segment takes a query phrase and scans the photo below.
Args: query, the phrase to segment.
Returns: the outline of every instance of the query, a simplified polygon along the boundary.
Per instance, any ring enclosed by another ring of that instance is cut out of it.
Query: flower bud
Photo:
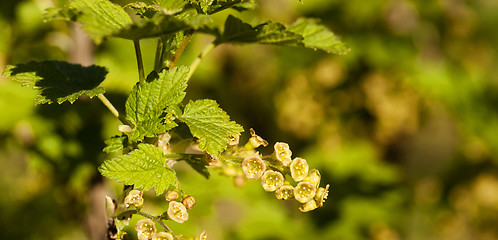
[[[119,125],[118,127],[118,131],[125,133],[131,133],[133,129],[128,125]]]
[[[235,135],[233,136],[229,136],[230,142],[229,141],[228,146],[232,146],[230,147],[237,146],[239,144],[240,136],[241,135]]]
[[[328,193],[330,185],[328,183],[325,188],[320,187],[320,188],[317,189],[316,194],[314,198],[319,206],[320,207],[322,207],[324,202],[325,202],[325,198],[326,200],[328,196]]]
[[[162,150],[164,154],[169,154],[171,153],[171,149],[169,141],[170,141],[171,137],[171,135],[167,133],[165,133],[159,136],[157,144],[158,148]]]
[[[309,168],[308,164],[306,160],[302,158],[295,158],[290,165],[290,169],[292,178],[297,182],[304,180],[307,176],[308,174]]]
[[[196,200],[192,196],[188,195],[186,196],[185,196],[182,202],[183,204],[186,208],[187,209],[192,209],[195,204],[196,204]]]
[[[145,240],[149,239],[156,233],[156,229],[154,224],[153,221],[147,218],[137,221],[135,229],[137,231],[138,237],[139,240]]]
[[[179,195],[178,191],[176,190],[169,190],[165,195],[165,200],[169,202],[178,199]]]
[[[172,234],[171,233],[163,232],[158,232],[160,233],[156,233],[152,238],[152,240],[174,240],[174,238]]]
[[[243,162],[242,163],[242,169],[246,177],[250,179],[259,179],[262,175],[266,169],[266,165],[263,160],[258,155],[254,156],[245,158]]]
[[[207,240],[207,235],[206,231],[203,231],[201,234],[195,237],[195,240]]]
[[[286,200],[290,199],[294,197],[294,188],[289,184],[285,184],[276,190],[275,194],[277,199],[282,200]]]
[[[284,179],[283,175],[279,172],[271,170],[266,170],[261,178],[261,183],[265,191],[271,192],[275,191],[279,188],[284,184]]]
[[[317,208],[318,208],[317,202],[313,199],[303,204],[299,209],[301,212],[308,212],[316,209]]]
[[[134,190],[136,189],[132,190],[131,190],[125,198],[124,201],[124,202],[127,208],[128,207],[131,205],[132,205],[138,208],[143,206],[144,200],[142,196],[143,196],[143,192],[138,190]]]
[[[292,153],[290,149],[288,143],[278,142],[274,144],[274,155],[277,160],[281,162],[284,166],[288,166],[291,162],[292,161],[291,159]]]
[[[320,183],[321,177],[321,176],[320,172],[316,169],[311,169],[313,170],[310,170],[307,176],[304,180],[310,183],[316,187],[318,187]]]
[[[111,197],[107,196],[106,196],[105,209],[106,207],[106,216],[112,218],[114,216],[115,208],[116,208],[116,204],[114,200]]]
[[[316,187],[308,182],[300,182],[294,189],[294,196],[296,200],[302,203],[305,203],[309,201],[314,198],[316,191]]]
[[[170,219],[179,223],[183,223],[183,222],[188,220],[188,213],[186,207],[181,203],[175,201],[171,201],[169,204],[167,212],[167,214]]]
[[[251,127],[250,131],[251,137],[248,142],[245,146],[245,150],[251,150],[256,148],[262,145],[265,147],[268,145],[268,142],[259,136],[255,134],[255,132]]]

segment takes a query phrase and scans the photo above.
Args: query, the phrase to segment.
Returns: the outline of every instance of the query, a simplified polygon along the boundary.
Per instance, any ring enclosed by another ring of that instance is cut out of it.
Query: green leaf
[[[176,183],[175,172],[164,164],[166,159],[161,149],[149,144],[139,144],[138,149],[134,150],[128,154],[110,160],[106,160],[98,169],[101,174],[105,177],[127,185],[133,185],[137,188],[140,188],[144,191],[154,188],[157,195],[162,194],[167,189],[170,184],[172,185]]]
[[[167,107],[179,104],[185,96],[185,90],[187,86],[187,76],[189,69],[183,66],[170,69],[164,69],[158,74],[154,71],[147,77],[146,81],[141,85],[137,83],[132,90],[125,104],[127,117],[135,126],[130,137],[132,141],[139,141],[146,137],[153,137],[158,134],[163,133],[174,125],[169,124],[167,125],[164,124],[164,112]]]
[[[290,46],[311,48],[315,50],[319,49],[329,53],[344,54],[348,52],[349,48],[332,32],[323,25],[321,25],[317,19],[300,19],[290,27],[286,27],[279,23],[267,23],[258,25],[254,27],[233,16],[229,16],[225,23],[224,33],[216,41],[217,44],[224,43],[252,43],[271,44],[283,46]]]
[[[94,0],[90,1],[82,0],[77,0],[69,3],[60,9],[47,9],[44,18],[46,21],[55,20],[75,21],[83,24],[83,28],[98,45],[107,37],[113,36],[133,40],[155,37],[167,34],[171,34],[179,31],[199,28],[201,24],[199,17],[191,18],[196,21],[181,20],[173,15],[168,15],[153,5],[138,4],[130,4],[128,6],[137,10],[139,14],[151,18],[144,18],[135,23],[133,23],[128,15],[121,6],[112,3],[108,0]]]
[[[344,54],[348,52],[349,48],[332,32],[323,25],[321,25],[317,19],[300,19],[290,27],[289,30],[304,37],[304,41],[303,42],[305,47],[315,49],[319,49],[325,51],[329,53],[340,54]]]
[[[128,25],[132,23],[130,18],[121,6],[112,3],[108,0],[76,0],[69,3],[62,9],[48,9],[44,15],[45,20],[60,20],[75,21],[83,24],[83,28],[92,38],[98,45],[105,37],[110,36],[124,28]]]
[[[223,42],[234,43],[253,43],[270,44],[292,46],[301,46],[304,39],[301,35],[288,31],[287,31],[285,26],[279,23],[267,23],[258,25],[254,27],[231,15],[229,15],[225,23],[224,32],[221,39],[216,40],[218,44]]]
[[[232,8],[238,11],[242,11],[255,9],[256,5],[254,1],[255,0],[220,0],[216,1],[207,8],[207,14],[213,14],[222,11],[226,9]]]
[[[202,160],[204,159],[195,158],[192,158],[188,159],[181,159],[187,162],[192,168],[207,179],[208,179],[210,175],[208,170],[207,167],[206,161]]]
[[[25,86],[39,90],[39,94],[36,99],[36,104],[43,104],[56,102],[60,104],[66,101],[73,103],[79,96],[85,94],[92,97],[104,92],[103,88],[97,86],[106,78],[107,70],[103,67],[93,65],[88,67],[84,67],[80,65],[57,61],[45,61],[41,62],[31,62],[26,64],[12,65],[8,65],[2,75],[9,77]]]
[[[128,138],[126,135],[122,135],[120,136],[116,135],[105,141],[106,147],[102,150],[107,153],[120,151],[121,150],[128,146]]]
[[[185,0],[153,0],[153,3],[160,7],[168,14],[172,14],[180,12],[185,6],[187,3],[187,1]]]
[[[190,101],[186,106],[180,120],[187,124],[193,136],[198,138],[200,143],[200,150],[206,150],[211,156],[217,156],[226,149],[231,136],[237,135],[243,132],[243,128],[235,122],[230,120],[229,116],[222,110],[214,100],[206,99],[204,100]]]

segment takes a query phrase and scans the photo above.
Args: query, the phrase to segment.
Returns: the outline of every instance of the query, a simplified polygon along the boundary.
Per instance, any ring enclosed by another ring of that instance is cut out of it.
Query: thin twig
[[[135,54],[136,52],[138,70],[139,76],[139,83],[142,84],[145,80],[144,70],[142,56],[140,47],[139,40],[134,40]]]
[[[190,70],[187,76],[187,81],[190,79],[193,74],[203,58],[212,50],[216,47],[216,44],[213,42],[204,48],[203,50],[192,63],[190,67]]]
[[[168,68],[172,69],[175,66],[179,59],[189,42],[194,32],[193,30],[190,30],[186,35],[183,40],[179,47],[175,53],[168,66]]]
[[[102,103],[110,110],[112,114],[116,117],[124,124],[132,126],[130,122],[121,114],[119,112],[109,100],[101,93],[97,95],[97,96]]]

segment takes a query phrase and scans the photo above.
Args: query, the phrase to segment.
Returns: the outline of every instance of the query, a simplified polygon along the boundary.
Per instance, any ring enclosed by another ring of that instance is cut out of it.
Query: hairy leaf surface
[[[185,90],[187,86],[187,75],[190,68],[181,66],[170,69],[164,69],[158,74],[153,71],[147,78],[145,82],[141,85],[137,83],[132,90],[126,102],[126,110],[127,118],[136,126],[130,137],[132,141],[138,141],[142,140],[144,136],[151,137],[164,132],[169,129],[172,125],[169,126],[164,124],[164,110],[169,106],[179,104],[185,96]]]
[[[119,135],[115,136],[114,136],[105,141],[106,147],[102,150],[107,153],[120,151],[121,150],[125,148],[127,146],[128,138],[126,135],[117,136]]]
[[[121,156],[111,160],[106,160],[98,169],[103,176],[128,185],[133,185],[137,188],[140,188],[144,191],[154,188],[157,195],[162,194],[168,187],[168,186],[176,183],[175,172],[164,164],[166,159],[161,149],[149,144],[140,144],[137,149],[126,155]]]
[[[200,143],[200,150],[206,150],[211,156],[216,156],[226,149],[231,136],[237,135],[244,130],[240,125],[230,120],[229,116],[222,110],[214,100],[206,99],[204,100],[190,101],[185,107],[182,117],[179,119],[187,124],[193,136],[198,138]]]
[[[107,74],[107,70],[103,67],[93,65],[88,67],[84,67],[80,65],[57,61],[43,61],[41,62],[31,62],[26,64],[12,65],[7,66],[3,74],[4,76],[9,77],[25,86],[39,90],[39,94],[36,99],[36,104],[49,104],[55,102],[60,104],[66,101],[73,103],[80,96],[84,94],[93,97],[104,92],[103,88],[98,86],[105,78]]]

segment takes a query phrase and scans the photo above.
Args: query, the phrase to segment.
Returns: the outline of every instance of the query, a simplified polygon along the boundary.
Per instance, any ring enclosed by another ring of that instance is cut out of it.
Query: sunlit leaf
[[[166,190],[168,186],[176,183],[175,172],[164,164],[166,159],[161,149],[149,144],[140,144],[136,150],[134,150],[128,154],[110,160],[106,160],[98,169],[104,177],[129,185],[133,185],[137,188],[140,188],[144,191],[154,188],[157,195],[161,194]]]
[[[230,141],[230,136],[238,135],[243,131],[242,127],[233,121],[230,121],[229,117],[218,105],[215,100],[206,99],[204,100],[190,101],[186,106],[180,120],[184,121],[188,126],[193,136],[198,138],[200,143],[200,150],[206,150],[211,156],[216,156],[226,149],[227,145]]]
[[[331,31],[324,26],[320,24],[318,20],[314,19],[298,19],[288,30],[300,35],[304,37],[303,43],[306,48],[319,49],[325,51],[329,53],[340,54],[344,54],[348,52],[349,48]]]

